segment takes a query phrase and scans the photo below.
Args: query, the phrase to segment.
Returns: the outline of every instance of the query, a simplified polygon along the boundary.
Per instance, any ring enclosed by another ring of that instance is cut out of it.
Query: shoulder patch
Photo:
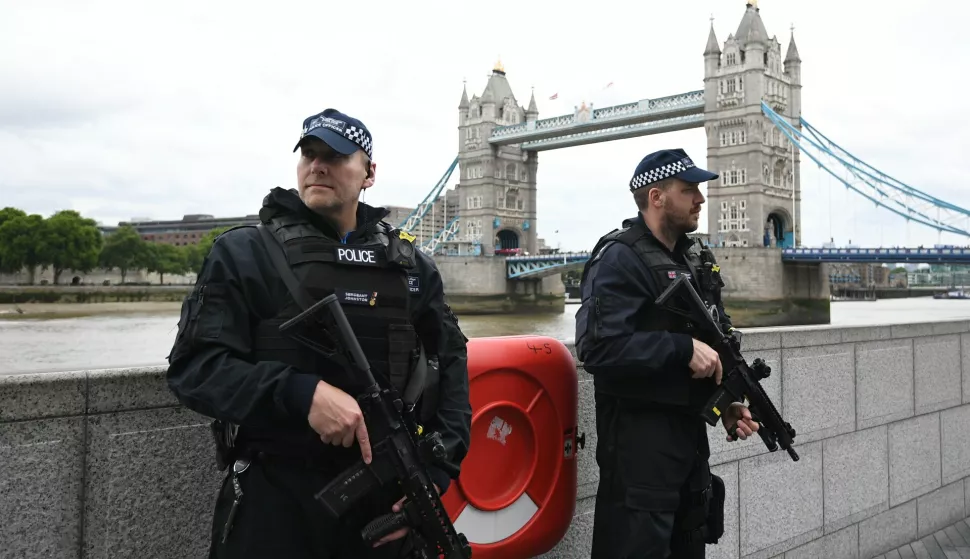
[[[413,243],[416,239],[416,236],[409,233],[402,229],[399,233],[399,238],[406,241]]]

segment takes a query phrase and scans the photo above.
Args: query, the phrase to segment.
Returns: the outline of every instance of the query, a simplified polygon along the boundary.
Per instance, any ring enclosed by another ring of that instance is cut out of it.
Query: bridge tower
[[[712,24],[705,50],[705,129],[708,141],[707,168],[719,174],[719,179],[708,183],[708,231],[712,243],[728,246],[797,246],[801,240],[800,213],[800,153],[762,113],[762,100],[800,130],[801,102],[801,62],[792,32],[786,56],[782,58],[781,45],[775,36],[769,38],[755,0],[749,0],[737,31],[729,35],[721,50]]]
[[[459,157],[460,177],[458,188],[460,231],[458,236],[462,245],[480,244],[482,255],[491,256],[499,248],[511,249],[518,248],[534,255],[537,251],[536,214],[537,209],[536,190],[537,152],[522,150],[519,145],[494,146],[487,143],[494,127],[536,121],[538,114],[534,93],[526,110],[518,104],[507,79],[504,67],[500,60],[494,67],[482,95],[468,98],[467,89],[463,90],[459,108]]]

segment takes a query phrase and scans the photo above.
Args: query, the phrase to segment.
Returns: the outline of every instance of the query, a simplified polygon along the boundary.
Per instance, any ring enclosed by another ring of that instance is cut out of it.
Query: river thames
[[[164,312],[113,315],[41,320],[0,320],[0,374],[64,371],[154,365],[164,365],[176,333],[178,309]],[[869,302],[832,302],[831,307],[831,323],[836,326],[869,325],[963,319],[970,319],[970,300],[937,300],[927,298],[891,299]],[[499,336],[529,334],[548,336],[562,340],[572,340],[574,335],[575,314],[579,304],[567,304],[564,314],[554,315],[500,316],[459,316],[461,328],[468,337]]]

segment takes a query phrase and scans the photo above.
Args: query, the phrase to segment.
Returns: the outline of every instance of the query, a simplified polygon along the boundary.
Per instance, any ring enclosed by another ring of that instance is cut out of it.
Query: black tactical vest
[[[586,279],[590,267],[597,259],[597,255],[610,244],[617,242],[627,245],[634,251],[653,277],[657,289],[654,295],[659,296],[680,274],[688,274],[699,295],[709,304],[713,303],[715,297],[719,297],[719,289],[722,285],[712,253],[705,249],[705,259],[701,259],[701,253],[693,243],[684,254],[685,263],[677,262],[671,255],[644,227],[634,223],[627,227],[615,230],[601,238],[592,251],[592,255],[583,272],[582,281]],[[693,380],[689,383],[689,389],[685,391],[683,383],[668,383],[663,381],[663,376],[645,377],[612,382],[595,382],[597,391],[613,395],[620,398],[667,406],[692,409],[701,407],[717,387],[713,379]],[[665,331],[695,335],[695,328],[686,318],[651,303],[642,310],[637,320],[636,331]],[[685,366],[683,374],[690,376],[689,368]],[[597,313],[595,301],[591,313]]]
[[[385,388],[391,386],[402,394],[419,351],[419,342],[410,318],[409,290],[407,270],[415,265],[414,248],[408,237],[382,224],[383,229],[373,240],[362,244],[343,244],[324,235],[302,218],[283,214],[264,224],[285,246],[286,258],[297,280],[315,302],[335,293],[379,384]],[[301,372],[319,375],[322,380],[352,395],[359,394],[365,383],[355,377],[339,362],[320,354],[281,334],[279,326],[304,311],[288,293],[285,303],[275,317],[257,322],[254,333],[254,360],[275,360],[290,364]],[[309,332],[307,337],[317,334],[322,345],[331,345],[325,332]],[[389,254],[397,255],[396,261],[389,260]],[[305,433],[312,439],[314,433]]]

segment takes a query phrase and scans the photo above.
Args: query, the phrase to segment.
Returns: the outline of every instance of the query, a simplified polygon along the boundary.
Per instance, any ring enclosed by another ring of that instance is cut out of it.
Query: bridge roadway
[[[785,262],[874,263],[935,263],[970,264],[970,248],[951,248],[805,248],[781,249],[781,260]],[[587,251],[555,254],[528,256],[514,256],[505,258],[507,278],[511,280],[543,277],[559,273],[567,269],[582,267],[591,255]]]

